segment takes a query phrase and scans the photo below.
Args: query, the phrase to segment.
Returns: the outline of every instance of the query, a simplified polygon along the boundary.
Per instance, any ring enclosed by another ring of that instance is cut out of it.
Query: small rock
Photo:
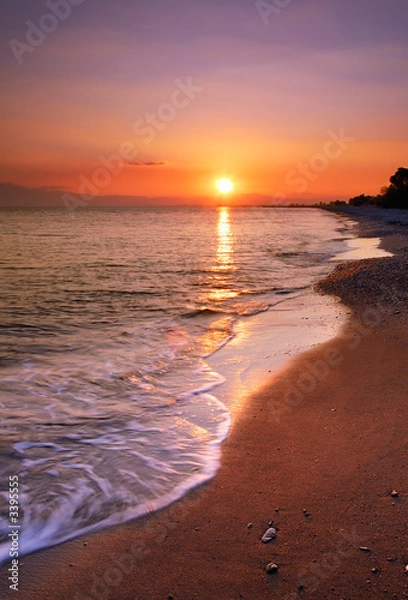
[[[278,571],[278,566],[274,563],[269,563],[266,567],[266,571],[269,573],[274,573]]]
[[[398,491],[394,490],[391,492],[391,496],[394,497],[398,497],[399,495]]]
[[[248,523],[247,526],[248,530],[249,529],[253,527],[253,524],[252,523]]]
[[[268,527],[272,527],[274,522],[275,521],[269,521],[268,523]]]
[[[360,546],[359,549],[364,552],[371,552],[371,551],[368,547],[362,546]]]
[[[408,575],[408,565],[406,565],[405,567],[405,571]]]
[[[263,543],[267,543],[274,539],[276,536],[276,529],[274,528],[269,528],[264,534],[261,539]]]
[[[377,567],[373,567],[375,568],[372,568],[372,573],[378,573],[379,569]]]
[[[71,563],[69,566],[72,567],[74,567],[74,564]]]
[[[84,542],[84,546],[86,547],[88,545],[87,542]]]

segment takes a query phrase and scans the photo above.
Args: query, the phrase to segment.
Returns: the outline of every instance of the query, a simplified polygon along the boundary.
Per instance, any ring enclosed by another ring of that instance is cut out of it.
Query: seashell
[[[264,534],[261,539],[263,543],[267,543],[269,542],[276,537],[276,529],[274,528],[269,528]]]

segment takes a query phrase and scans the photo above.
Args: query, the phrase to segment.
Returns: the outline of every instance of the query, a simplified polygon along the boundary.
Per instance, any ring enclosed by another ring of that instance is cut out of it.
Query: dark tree
[[[364,194],[361,194],[361,195],[354,197],[349,200],[349,204],[356,207],[365,205],[372,204],[374,200],[372,196],[368,196]]]
[[[390,186],[381,191],[383,192],[380,198],[380,205],[389,208],[408,209],[408,169],[406,168],[400,167],[393,176],[390,177]]]
[[[377,196],[374,197],[363,194],[350,199],[349,204],[353,206],[375,205],[385,208],[389,208],[408,209],[408,168],[400,167],[395,174],[390,177],[390,185],[381,189],[381,193]]]

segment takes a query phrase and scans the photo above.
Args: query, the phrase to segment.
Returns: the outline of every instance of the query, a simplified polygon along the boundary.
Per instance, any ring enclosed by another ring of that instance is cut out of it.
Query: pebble
[[[248,530],[249,529],[253,527],[253,524],[252,523],[248,523],[247,526]]]
[[[391,496],[394,497],[398,497],[399,495],[398,491],[394,490],[391,492]]]
[[[269,563],[266,567],[266,571],[269,573],[274,573],[278,571],[278,566],[274,563]]]
[[[408,573],[408,565],[406,565],[405,568],[405,572]]]
[[[274,539],[276,536],[276,529],[274,528],[269,528],[264,534],[261,539],[263,543],[267,543]]]
[[[368,547],[360,546],[359,549],[364,552],[370,552],[370,549]]]

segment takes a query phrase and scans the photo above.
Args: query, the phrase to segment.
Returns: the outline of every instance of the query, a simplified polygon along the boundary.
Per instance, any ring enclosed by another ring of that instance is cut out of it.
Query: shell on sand
[[[269,528],[264,534],[261,539],[263,543],[266,543],[270,541],[276,537],[276,529],[274,528]]]

